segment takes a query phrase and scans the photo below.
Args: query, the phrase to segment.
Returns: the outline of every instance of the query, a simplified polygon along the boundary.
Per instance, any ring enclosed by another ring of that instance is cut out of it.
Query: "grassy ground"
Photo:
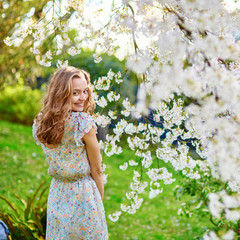
[[[180,176],[176,175],[177,181],[172,185],[164,186],[164,192],[153,199],[146,199],[137,213],[133,215],[126,214],[121,216],[119,222],[113,223],[107,218],[110,240],[127,239],[137,240],[138,239],[146,240],[157,239],[171,240],[172,239],[181,240],[195,239],[196,236],[202,236],[206,227],[211,224],[208,219],[204,219],[197,216],[190,218],[178,216],[177,211],[182,202],[177,201],[173,195],[173,187],[177,184]],[[32,195],[35,190],[44,179],[46,182],[46,186],[50,184],[51,178],[47,174],[47,165],[41,147],[37,146],[32,137],[31,128],[26,126],[0,121],[0,193],[3,196],[7,198],[12,202],[19,204],[14,196],[16,194],[23,198]],[[132,177],[131,172],[124,172],[119,169],[119,165],[126,160],[131,159],[131,152],[126,149],[121,155],[108,158],[104,156],[104,160],[107,165],[108,181],[105,187],[105,195],[104,204],[107,216],[115,211],[120,209],[120,204],[125,198],[125,193],[129,188],[129,183]],[[0,201],[0,208],[7,208],[4,203]]]

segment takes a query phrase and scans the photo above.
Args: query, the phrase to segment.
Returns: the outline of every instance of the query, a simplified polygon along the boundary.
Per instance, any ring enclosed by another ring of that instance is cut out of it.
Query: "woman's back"
[[[51,149],[37,141],[41,145],[47,160],[49,164],[49,168],[48,172],[51,177],[65,181],[73,181],[86,175],[90,175],[90,168],[88,160],[85,146],[81,139],[93,126],[96,128],[92,117],[83,112],[71,112],[71,113],[65,123],[63,137],[61,143],[55,148]],[[33,134],[36,140],[37,123],[33,124]]]

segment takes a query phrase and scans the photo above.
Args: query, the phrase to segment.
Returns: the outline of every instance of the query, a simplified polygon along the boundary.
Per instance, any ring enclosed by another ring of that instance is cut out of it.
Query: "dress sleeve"
[[[33,137],[35,140],[37,145],[41,145],[40,141],[37,139],[37,133],[36,135],[38,127],[39,126],[35,118],[33,125],[32,126],[32,131]]]
[[[78,117],[77,118],[77,123],[76,129],[74,135],[74,136],[76,143],[77,146],[85,146],[85,145],[82,141],[83,136],[89,132],[92,128],[93,126],[97,134],[97,127],[95,123],[95,122],[91,116],[85,113],[81,112],[80,112]]]

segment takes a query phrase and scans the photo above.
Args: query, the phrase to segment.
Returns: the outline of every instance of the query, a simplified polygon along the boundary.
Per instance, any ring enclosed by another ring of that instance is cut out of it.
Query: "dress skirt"
[[[105,213],[100,194],[94,181],[91,176],[86,176],[74,181],[67,182],[53,178],[51,183],[48,200],[47,213],[47,225],[46,240],[83,240],[104,240],[108,239],[108,235],[105,217]]]

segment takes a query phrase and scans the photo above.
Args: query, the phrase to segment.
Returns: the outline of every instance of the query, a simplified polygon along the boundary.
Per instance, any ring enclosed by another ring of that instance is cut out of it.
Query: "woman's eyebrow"
[[[81,91],[81,89],[75,88],[74,87],[73,91]],[[88,88],[87,86],[83,91],[87,90]]]

